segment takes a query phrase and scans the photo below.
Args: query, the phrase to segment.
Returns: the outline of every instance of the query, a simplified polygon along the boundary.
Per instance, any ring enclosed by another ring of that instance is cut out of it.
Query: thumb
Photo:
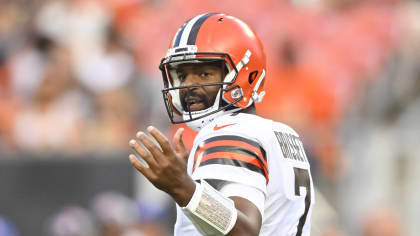
[[[189,153],[183,141],[182,134],[183,136],[184,128],[179,128],[176,132],[173,138],[173,141],[176,154],[177,154],[182,158],[185,160],[187,160],[189,155]]]

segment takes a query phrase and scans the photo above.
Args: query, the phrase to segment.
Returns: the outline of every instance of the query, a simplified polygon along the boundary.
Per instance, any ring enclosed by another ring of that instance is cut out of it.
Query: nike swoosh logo
[[[216,131],[223,128],[234,125],[236,125],[236,123],[230,123],[232,124],[228,124],[220,126],[219,126],[216,124],[213,129],[215,131]]]

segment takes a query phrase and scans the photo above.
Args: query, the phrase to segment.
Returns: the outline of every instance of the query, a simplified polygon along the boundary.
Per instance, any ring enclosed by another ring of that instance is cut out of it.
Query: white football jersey
[[[219,117],[201,129],[196,138],[188,160],[188,172],[194,180],[204,179],[209,180],[221,180],[236,184],[236,191],[238,184],[249,193],[253,188],[255,193],[261,193],[262,198],[252,197],[256,194],[245,194],[239,190],[237,196],[246,198],[255,204],[261,212],[262,220],[260,235],[269,236],[310,235],[310,217],[314,202],[314,190],[308,161],[298,134],[287,125],[246,113],[234,113]],[[190,221],[183,213],[181,209],[177,204],[177,219],[174,231],[175,236],[192,236],[201,235]],[[237,194],[230,193],[229,197]]]

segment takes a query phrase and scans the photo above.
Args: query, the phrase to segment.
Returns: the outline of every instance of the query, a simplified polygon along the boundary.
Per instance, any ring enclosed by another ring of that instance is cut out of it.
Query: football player
[[[130,145],[145,162],[140,162],[133,153],[129,157],[131,164],[153,184],[159,189],[168,193],[177,202],[177,219],[174,231],[175,235],[189,236],[202,235],[310,235],[310,217],[314,202],[314,190],[308,161],[298,134],[287,125],[257,116],[255,110],[255,103],[262,101],[264,94],[263,87],[266,76],[265,54],[260,40],[248,25],[235,17],[223,14],[211,13],[196,16],[189,20],[177,31],[164,58],[159,67],[162,73],[164,85],[163,95],[167,111],[172,124],[186,122],[189,127],[199,131],[190,153],[182,142],[182,127],[175,133],[172,147],[166,137],[156,128],[150,126],[146,129],[157,142],[143,132],[138,132],[135,139],[130,140]]]

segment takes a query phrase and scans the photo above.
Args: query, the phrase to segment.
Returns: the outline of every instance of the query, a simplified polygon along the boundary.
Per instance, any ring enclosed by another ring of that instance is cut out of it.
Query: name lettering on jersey
[[[307,162],[308,161],[305,153],[303,148],[303,144],[299,137],[296,136],[288,133],[278,132],[279,131],[274,131],[276,137],[281,148],[284,158],[305,162]]]

